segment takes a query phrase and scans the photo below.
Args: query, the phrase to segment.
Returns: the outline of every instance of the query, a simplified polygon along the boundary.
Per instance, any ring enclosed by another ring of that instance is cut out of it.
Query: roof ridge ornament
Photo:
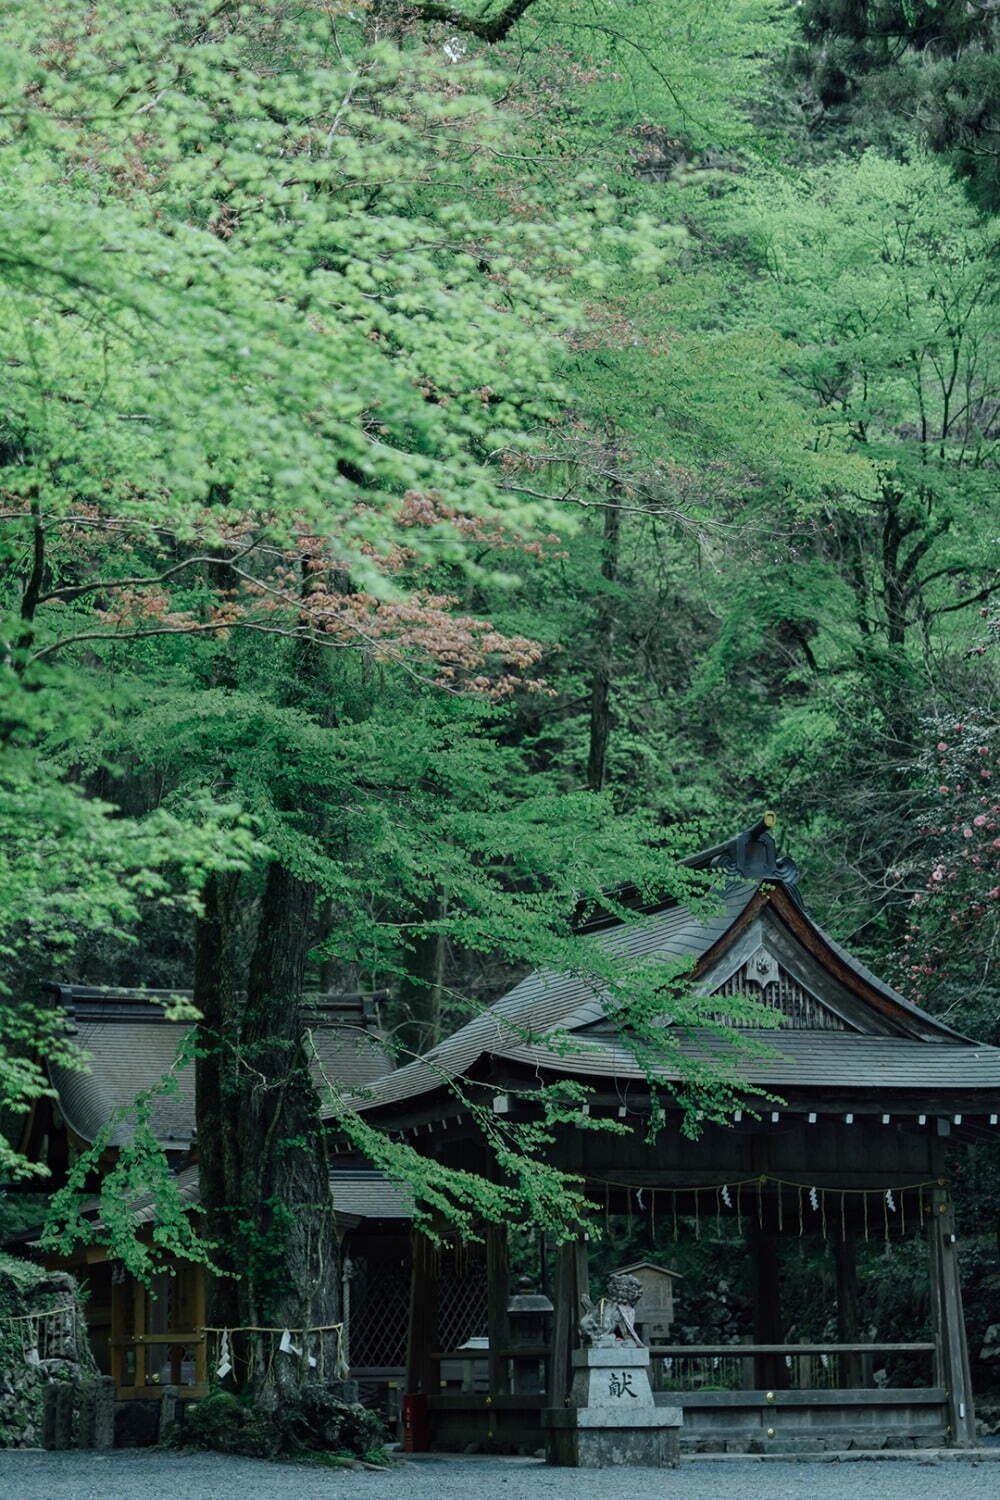
[[[790,887],[796,886],[801,875],[791,856],[778,854],[771,831],[777,820],[777,814],[768,810],[753,826],[711,851],[710,868],[719,870],[736,877],[762,882],[771,881]]]

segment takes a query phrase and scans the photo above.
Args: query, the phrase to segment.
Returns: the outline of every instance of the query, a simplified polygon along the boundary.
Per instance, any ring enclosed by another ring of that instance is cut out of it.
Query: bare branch
[[[419,20],[442,22],[456,30],[472,34],[491,44],[502,41],[535,0],[513,0],[501,11],[492,18],[474,18],[452,5],[438,3],[434,0],[425,0],[407,7],[412,15]]]
[[[976,603],[982,603],[991,597],[1000,590],[1000,580],[985,587],[979,591],[955,603],[927,611],[930,616],[935,616],[960,610],[968,607]]]
[[[329,649],[361,649],[374,648],[394,662],[415,681],[454,696],[463,696],[463,690],[421,673],[408,661],[403,653],[381,639],[377,641],[351,621],[351,627],[359,639],[354,647],[343,640],[329,638],[306,624],[292,629],[246,621],[221,621],[205,623],[192,623],[144,628],[130,631],[108,632],[84,632],[61,638],[34,652],[29,660],[32,664],[67,647],[92,641],[125,642],[165,635],[223,634],[233,630],[245,630],[299,641],[307,639]]]
[[[159,575],[113,579],[102,579],[96,582],[82,585],[69,585],[40,596],[38,603],[56,601],[71,602],[89,593],[119,590],[126,588],[152,587],[166,581],[186,568],[199,564],[212,565],[220,562],[231,563],[247,555],[256,544],[250,543],[235,554],[234,559],[217,555],[194,555],[172,566]]]

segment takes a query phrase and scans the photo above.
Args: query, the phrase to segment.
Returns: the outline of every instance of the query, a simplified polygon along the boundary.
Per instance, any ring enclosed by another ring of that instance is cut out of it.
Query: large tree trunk
[[[239,1018],[236,986],[237,980],[234,911],[238,888],[238,877],[212,875],[202,893],[202,911],[195,933],[194,1002],[201,1012],[196,1063],[196,1118],[200,1185],[205,1234],[217,1247],[213,1256],[223,1275],[208,1277],[208,1324],[231,1327],[241,1322],[239,1294],[231,1243],[230,1186],[239,1176],[239,1144],[238,1119],[230,1085],[231,1054],[238,1037]]]
[[[222,1268],[232,1275],[211,1279],[207,1324],[247,1331],[234,1342],[236,1384],[253,1386],[263,1404],[274,1403],[282,1390],[311,1378],[329,1380],[337,1376],[341,1343],[336,1329],[341,1309],[340,1261],[319,1096],[312,1079],[302,992],[318,892],[276,860],[268,866],[243,996],[236,981],[239,913],[235,887],[209,881],[197,941],[195,999],[202,1013],[203,1056],[198,1063],[198,1101],[202,1196],[211,1233],[222,1242]],[[316,685],[325,666],[322,650],[306,639],[292,653],[287,684],[289,702]],[[288,1330],[298,1354],[279,1351],[282,1330]],[[309,559],[302,559],[302,593],[310,591]],[[301,806],[308,789],[299,787],[296,806]]]
[[[318,1095],[310,1075],[301,994],[310,921],[315,900],[315,889],[276,863],[269,867],[255,949],[251,960],[241,1041],[239,1096],[242,1154],[239,1204],[247,1211],[248,1225],[243,1235],[247,1321],[273,1327],[321,1328],[339,1320],[339,1255]],[[303,1340],[304,1358],[278,1357],[272,1365],[268,1383],[294,1382],[308,1372],[307,1355],[311,1354],[325,1373],[333,1374],[337,1343],[335,1335],[319,1334]]]
[[[252,1383],[264,1403],[276,1402],[281,1391],[308,1378],[334,1378],[340,1342],[335,1331],[300,1334],[299,1330],[322,1330],[340,1321],[339,1255],[318,1096],[309,1071],[301,992],[315,890],[276,862],[268,870],[244,999],[237,998],[226,954],[231,952],[234,907],[210,889],[199,931],[197,1001],[201,1009],[205,1056],[198,1061],[199,1131],[203,1198],[210,1232],[223,1240],[223,1266],[239,1279],[213,1278],[209,1291],[208,1325],[261,1330],[234,1341],[237,1384]],[[288,1328],[302,1356],[278,1352],[281,1330]]]

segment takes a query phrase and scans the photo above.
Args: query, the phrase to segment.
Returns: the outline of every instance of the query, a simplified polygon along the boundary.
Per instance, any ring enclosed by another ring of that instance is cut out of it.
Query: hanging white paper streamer
[[[722,1203],[728,1208],[732,1208],[732,1202],[729,1190],[728,1185],[723,1185],[721,1192]]]
[[[231,1348],[229,1330],[224,1328],[221,1337],[219,1351],[219,1361],[216,1368],[216,1376],[220,1379],[224,1378],[232,1369]]]
[[[809,1197],[811,1206],[814,1211],[818,1211],[819,1205],[818,1193],[816,1187],[812,1186],[809,1190]]]
[[[896,1206],[893,1195],[892,1190],[890,1189],[885,1192],[885,1198],[888,1209],[892,1212],[896,1212]]]
[[[293,1354],[299,1357],[303,1356],[301,1347],[295,1345],[292,1341],[290,1331],[286,1328],[282,1331],[282,1336],[279,1345],[279,1351],[288,1354]]]

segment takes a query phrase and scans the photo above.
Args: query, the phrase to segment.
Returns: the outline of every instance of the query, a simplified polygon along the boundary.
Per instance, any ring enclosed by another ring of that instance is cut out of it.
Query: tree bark
[[[236,1381],[244,1385],[251,1367],[258,1398],[268,1405],[306,1378],[333,1378],[340,1344],[335,1330],[300,1335],[296,1330],[322,1330],[340,1321],[339,1255],[324,1136],[303,1033],[302,983],[315,890],[276,862],[269,866],[244,999],[237,994],[233,961],[235,902],[216,880],[209,883],[198,933],[195,999],[203,1015],[198,1073],[198,1127],[203,1199],[209,1235],[221,1242],[221,1267],[231,1275],[210,1278],[207,1320],[210,1326],[275,1329],[234,1341],[235,1353],[249,1364],[237,1364]],[[289,1328],[302,1356],[278,1353],[280,1330]]]
[[[338,1321],[340,1309],[339,1256],[325,1142],[303,1034],[302,984],[315,890],[277,862],[269,867],[255,949],[251,957],[236,1079],[241,1148],[237,1200],[242,1214],[236,1237],[243,1274],[241,1299],[247,1322],[272,1328],[319,1329]],[[287,1355],[274,1358],[262,1381],[264,1391],[298,1383],[309,1375],[308,1356],[317,1359],[316,1369],[330,1376],[336,1364],[337,1340],[334,1333],[319,1333],[294,1340],[304,1349],[301,1359]]]
[[[394,1031],[403,1055],[398,1059],[401,1065],[428,1050],[441,1039],[441,1015],[446,949],[445,937],[441,932],[416,933],[409,938],[410,950],[405,959],[407,973],[400,980],[398,994],[400,1021]],[[425,903],[423,915],[426,921],[439,921],[444,917],[446,903],[441,893],[437,893]]]
[[[237,878],[212,875],[202,893],[202,914],[196,924],[193,1001],[201,1013],[196,1062],[196,1119],[200,1188],[205,1234],[217,1247],[213,1257],[224,1274],[207,1278],[207,1321],[212,1326],[234,1327],[240,1322],[240,1302],[231,1243],[230,1186],[239,1176],[239,1138],[231,1086],[231,1050],[237,1038],[238,1025],[233,913],[238,887]]]
[[[605,586],[599,597],[595,637],[596,641],[596,658],[591,687],[590,731],[587,782],[592,791],[601,791],[605,785],[607,769],[607,756],[611,726],[611,692],[613,677],[613,659],[617,613],[614,590],[618,577],[620,549],[620,511],[612,504],[604,510],[601,574]]]

